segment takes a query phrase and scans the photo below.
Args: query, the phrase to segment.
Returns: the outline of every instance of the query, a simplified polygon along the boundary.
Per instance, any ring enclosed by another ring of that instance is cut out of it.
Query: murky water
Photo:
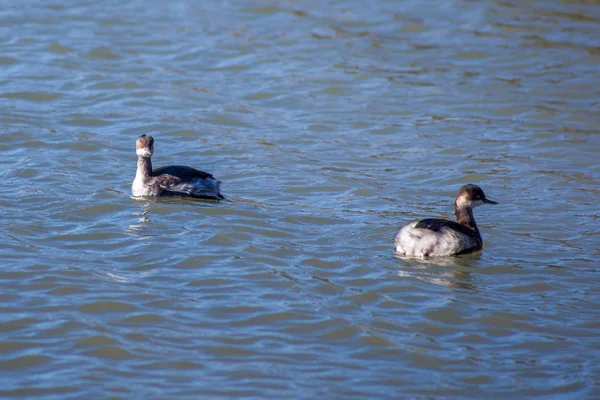
[[[0,397],[65,398],[298,398],[526,398],[594,399],[600,397],[599,291],[600,231],[600,4],[596,1],[239,1],[166,1],[96,2],[77,0],[69,2],[2,2],[0,9],[0,226]],[[418,216],[452,216],[453,195],[466,182],[478,183],[499,204],[475,210],[486,243],[483,254],[434,262],[407,261],[393,257],[393,236],[398,227]],[[186,163],[210,172],[223,181],[223,192],[231,201],[217,204],[184,200],[140,201],[129,197],[136,164],[134,141],[143,132],[156,138],[155,166]]]

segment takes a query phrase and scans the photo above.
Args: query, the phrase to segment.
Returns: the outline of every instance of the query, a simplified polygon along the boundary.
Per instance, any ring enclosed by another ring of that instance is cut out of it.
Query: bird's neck
[[[455,204],[455,213],[457,222],[470,228],[479,233],[477,225],[475,221],[472,208],[468,207],[460,207]]]
[[[147,180],[152,174],[152,165],[151,158],[139,157],[138,158],[136,175],[135,179],[137,180],[139,179],[143,181]]]

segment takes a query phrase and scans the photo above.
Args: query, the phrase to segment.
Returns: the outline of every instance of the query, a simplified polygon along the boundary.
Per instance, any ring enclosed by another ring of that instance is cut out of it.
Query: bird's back
[[[168,166],[155,169],[152,174],[155,181],[162,189],[161,195],[166,196],[172,195],[175,196],[189,196],[207,199],[224,199],[220,192],[220,182],[211,174],[186,166],[176,165],[174,166]]]

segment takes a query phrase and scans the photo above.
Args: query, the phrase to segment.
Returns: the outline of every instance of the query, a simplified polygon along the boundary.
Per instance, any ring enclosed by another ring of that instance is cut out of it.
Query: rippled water
[[[600,186],[600,4],[596,1],[282,1],[167,1],[95,2],[76,0],[69,2],[0,2],[0,224],[4,227],[0,239],[0,397],[71,398],[200,398],[204,397],[345,398],[546,398],[591,399],[600,397],[599,337]],[[461,184],[475,182],[500,204],[475,210],[487,246],[482,254],[432,262],[401,260],[391,253],[396,228],[418,216],[452,216],[452,198]],[[223,193],[232,201],[217,203],[184,200],[138,201],[129,196],[136,164],[134,141],[143,132],[156,136],[155,166],[184,162],[210,172],[223,181]]]

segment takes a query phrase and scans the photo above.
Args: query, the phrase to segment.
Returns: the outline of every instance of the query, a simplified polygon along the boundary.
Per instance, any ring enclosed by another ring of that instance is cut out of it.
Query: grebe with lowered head
[[[395,238],[395,249],[397,253],[409,257],[428,257],[460,255],[478,251],[483,248],[482,238],[473,215],[473,208],[485,204],[497,204],[497,202],[487,199],[482,189],[478,185],[469,184],[460,188],[455,198],[455,213],[457,222],[442,219],[430,218],[412,222],[400,229]]]
[[[210,174],[190,167],[178,165],[163,167],[152,170],[152,166],[151,157],[154,151],[154,140],[151,136],[143,134],[136,141],[136,152],[138,156],[137,169],[135,178],[132,184],[132,192],[134,196],[186,196],[204,199],[225,199],[220,193],[220,182]]]

